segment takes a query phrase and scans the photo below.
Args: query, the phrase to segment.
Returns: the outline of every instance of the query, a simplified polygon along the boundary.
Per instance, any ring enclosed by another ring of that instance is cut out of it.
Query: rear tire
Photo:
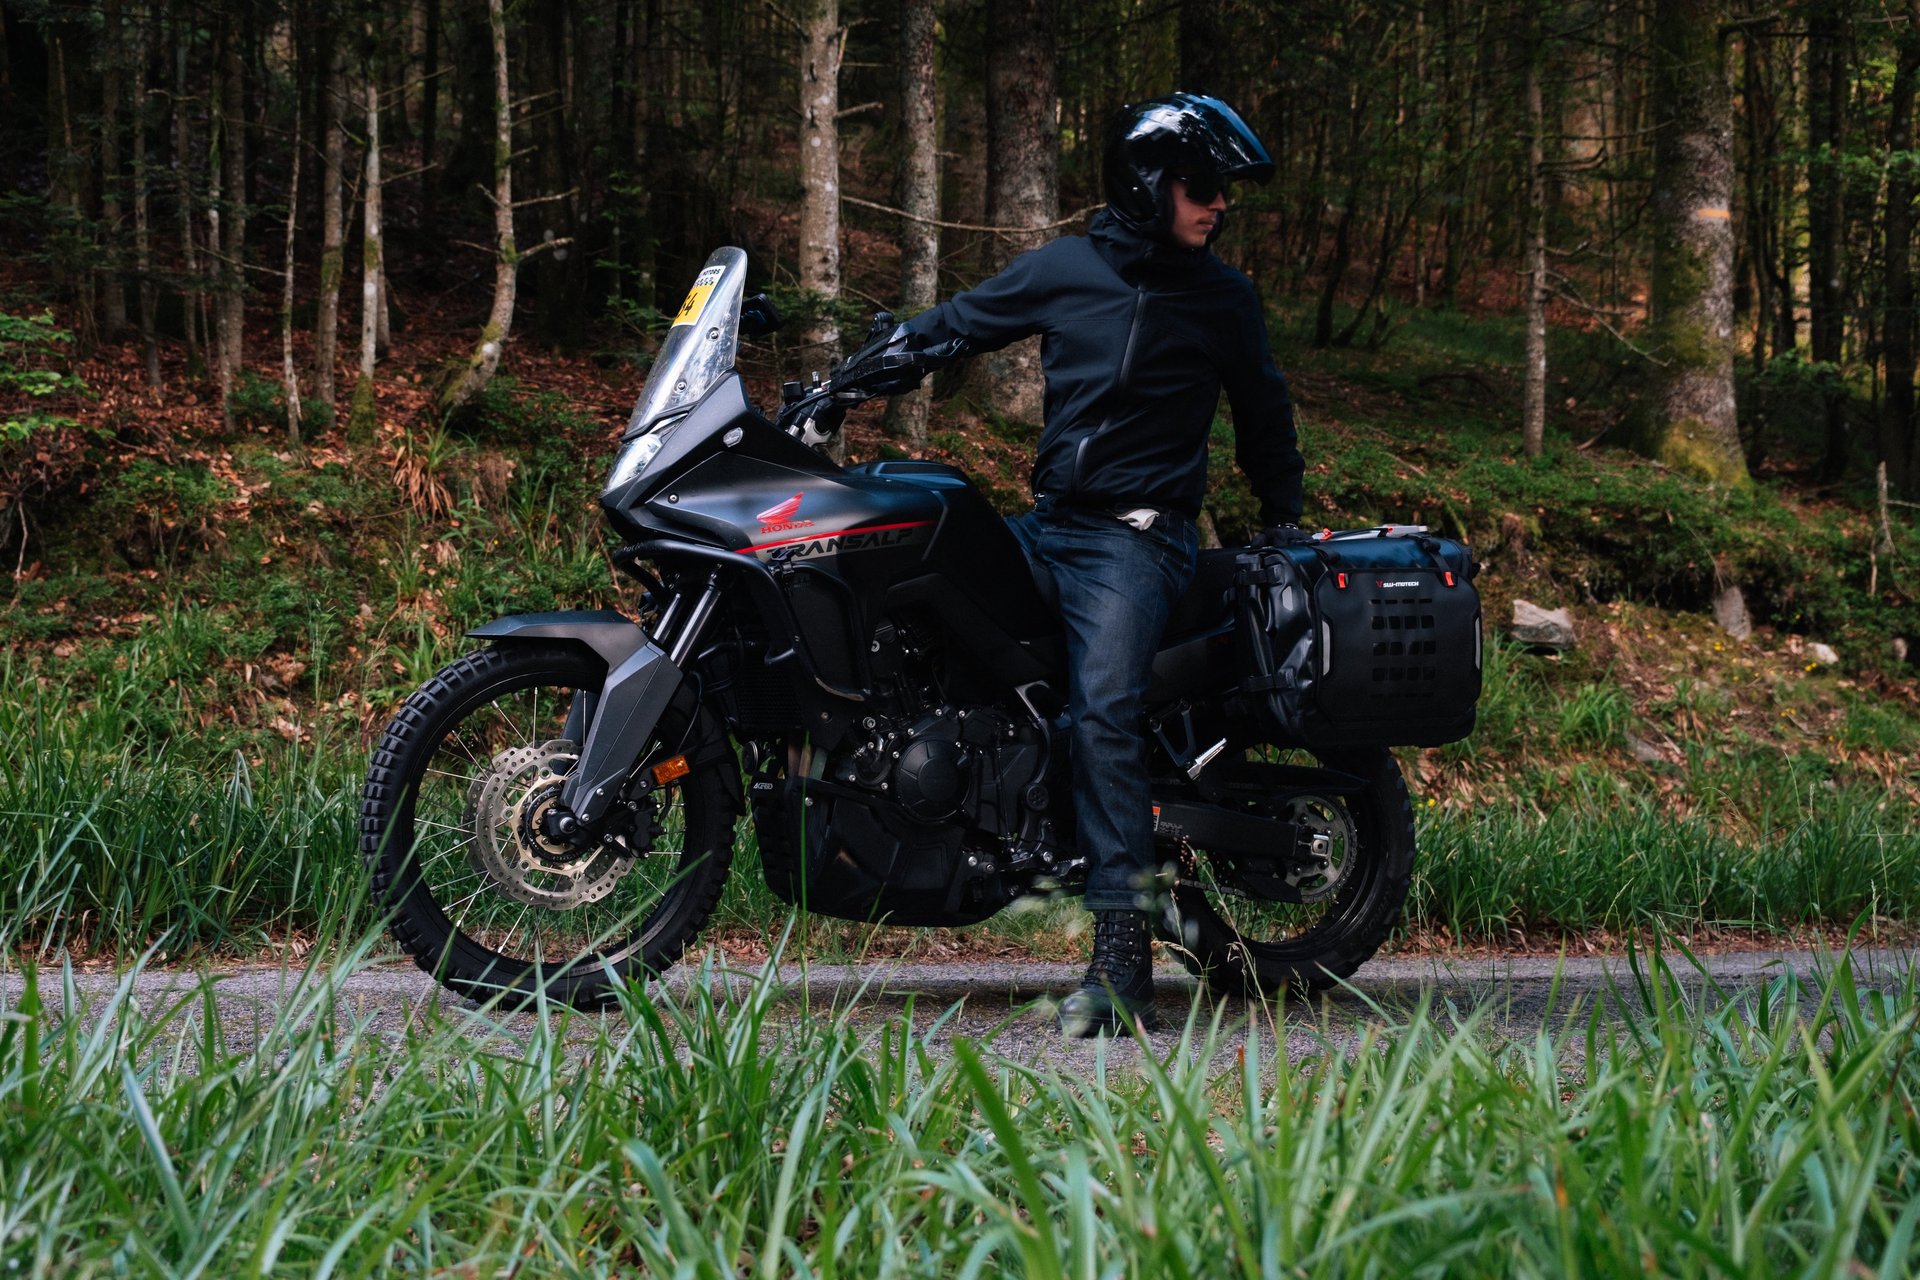
[[[1188,969],[1218,993],[1265,996],[1289,989],[1301,995],[1323,989],[1352,975],[1386,940],[1400,920],[1409,889],[1415,842],[1411,806],[1397,761],[1385,749],[1331,755],[1320,762],[1331,768],[1368,779],[1367,789],[1356,795],[1324,799],[1324,813],[1352,839],[1343,856],[1351,859],[1329,899],[1312,907],[1256,900],[1192,886],[1195,878],[1206,881],[1209,855],[1204,849],[1194,850],[1194,867],[1175,892],[1174,949]]]
[[[598,692],[605,665],[581,646],[514,645],[481,650],[454,661],[409,698],[389,724],[372,760],[362,796],[359,848],[396,942],[451,991],[482,1002],[505,994],[508,1007],[523,1006],[540,987],[555,1002],[593,1008],[610,1002],[619,984],[657,974],[676,960],[709,918],[729,874],[735,817],[721,771],[734,766],[732,750],[709,750],[722,728],[710,715],[669,712],[637,761],[681,754],[707,762],[658,790],[616,841],[604,840],[582,852],[547,853],[550,863],[522,857],[531,796],[554,793],[569,764],[568,712],[574,691]],[[550,865],[577,855],[581,869],[554,871]]]

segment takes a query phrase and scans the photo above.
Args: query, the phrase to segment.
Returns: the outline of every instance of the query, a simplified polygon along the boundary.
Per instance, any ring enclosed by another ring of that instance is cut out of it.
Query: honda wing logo
[[[761,512],[756,517],[761,523],[761,534],[768,534],[810,527],[814,523],[810,520],[797,520],[793,518],[801,505],[804,493],[796,493],[792,497]]]

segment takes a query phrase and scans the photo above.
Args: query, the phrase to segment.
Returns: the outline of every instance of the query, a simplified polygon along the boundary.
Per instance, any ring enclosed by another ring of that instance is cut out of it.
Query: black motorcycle
[[[959,469],[923,460],[836,466],[819,452],[853,404],[915,384],[929,365],[882,335],[816,384],[789,384],[772,422],[756,411],[734,366],[737,343],[779,323],[764,297],[745,298],[746,254],[727,247],[708,260],[667,336],[599,501],[622,539],[613,563],[644,585],[637,622],[613,610],[508,616],[468,633],[486,644],[440,670],[397,711],[374,754],[361,803],[361,848],[396,940],[431,974],[463,996],[518,998],[541,984],[555,1000],[595,1005],[619,983],[662,971],[694,940],[719,901],[734,856],[736,820],[750,809],[764,876],[774,895],[809,912],[923,927],[975,924],[1025,896],[1076,892],[1086,866],[1074,843],[1059,625],[1010,530]],[[1415,842],[1409,799],[1388,742],[1448,740],[1469,728],[1479,684],[1479,614],[1463,549],[1414,531],[1366,530],[1271,554],[1243,547],[1202,553],[1195,584],[1173,611],[1148,694],[1156,833],[1174,877],[1163,931],[1182,960],[1212,986],[1244,992],[1318,987],[1355,972],[1395,927],[1408,891]],[[1441,728],[1407,733],[1437,698],[1448,705]],[[1336,622],[1359,658],[1334,662]]]

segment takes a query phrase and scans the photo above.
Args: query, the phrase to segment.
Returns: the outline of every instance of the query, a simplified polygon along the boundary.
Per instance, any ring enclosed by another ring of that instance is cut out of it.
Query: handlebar
[[[894,326],[891,312],[875,313],[862,346],[831,370],[827,378],[810,384],[788,383],[783,389],[783,406],[776,424],[811,445],[823,444],[838,430],[848,410],[870,399],[910,392],[930,373],[970,353],[971,347],[964,338],[915,349],[908,346],[915,338],[902,326]]]
[[[788,382],[781,390],[780,429],[810,445],[823,445],[832,438],[851,409],[881,395],[901,395],[918,387],[927,374],[972,354],[973,348],[966,338],[953,338],[940,344],[913,345],[924,340],[893,321],[892,311],[876,311],[861,346],[817,383]]]

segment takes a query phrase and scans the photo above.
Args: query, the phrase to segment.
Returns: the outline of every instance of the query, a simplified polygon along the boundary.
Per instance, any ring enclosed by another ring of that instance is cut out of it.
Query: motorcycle
[[[1060,627],[1010,530],[961,470],[932,461],[893,460],[838,467],[820,451],[855,404],[917,384],[930,361],[887,342],[883,315],[863,348],[819,381],[787,384],[771,420],[754,409],[735,364],[738,342],[779,324],[765,296],[745,297],[746,254],[726,247],[712,254],[677,314],[626,430],[599,503],[623,543],[611,559],[644,588],[637,621],[611,609],[507,616],[467,633],[484,644],[439,671],[398,709],[372,756],[360,812],[360,848],[395,940],[446,988],[472,998],[603,1004],[619,984],[662,972],[700,935],[730,876],[738,818],[750,814],[765,883],[784,903],[847,920],[926,926],[973,925],[1026,896],[1075,892],[1087,870],[1074,839]],[[1416,852],[1411,807],[1400,769],[1386,746],[1365,738],[1308,751],[1276,727],[1248,673],[1234,591],[1248,578],[1248,548],[1202,551],[1194,586],[1176,605],[1155,662],[1147,701],[1155,830],[1165,864],[1176,869],[1161,930],[1181,960],[1216,990],[1317,989],[1354,973],[1397,924]]]

